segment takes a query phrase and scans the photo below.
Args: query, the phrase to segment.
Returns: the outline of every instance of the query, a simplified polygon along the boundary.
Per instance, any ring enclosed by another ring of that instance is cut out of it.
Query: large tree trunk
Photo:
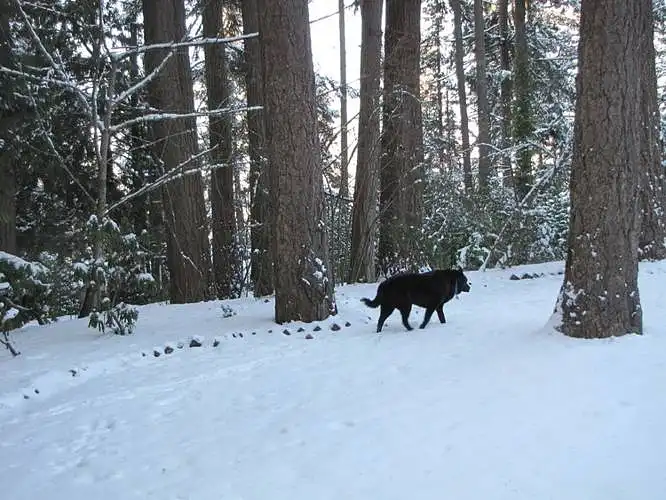
[[[420,98],[420,0],[388,0],[386,16],[384,77],[383,126],[380,174],[380,230],[379,253],[380,264],[385,272],[396,267],[400,268],[414,264],[413,259],[418,241],[416,234],[421,227],[422,211],[422,171],[423,149],[422,118]]]
[[[307,0],[259,0],[258,5],[263,69],[268,160],[271,166],[269,173],[274,255],[275,285],[275,321],[281,323],[296,320],[309,322],[324,319],[336,310],[333,292],[333,281],[330,270],[326,229],[323,224],[324,206],[322,171],[317,124],[314,77]]]
[[[515,41],[514,78],[513,82],[515,95],[513,117],[513,130],[514,142],[519,148],[517,159],[517,172],[515,176],[515,187],[520,200],[529,192],[533,181],[532,162],[532,150],[527,144],[527,140],[531,137],[533,129],[530,98],[531,79],[529,71],[529,59],[526,28],[526,7],[529,0],[515,0],[514,7]]]
[[[640,229],[639,202],[642,169],[641,144],[643,123],[642,100],[644,96],[643,79],[648,77],[641,57],[637,57],[645,47],[643,43],[645,20],[652,8],[651,0],[608,0],[604,2],[582,0],[580,33],[572,171],[570,183],[571,197],[571,211],[569,245],[564,282],[555,311],[561,315],[561,329],[566,335],[585,338],[597,338],[642,332],[642,315],[637,281],[638,267],[638,241]]]
[[[250,160],[250,223],[252,256],[251,257],[251,279],[253,284],[255,297],[270,295],[274,291],[273,262],[270,246],[269,199],[267,165],[265,161],[265,111],[251,111],[247,113],[248,133],[248,148]],[[259,38],[245,39],[246,89],[248,107],[264,105],[261,52]],[[259,24],[257,0],[242,0],[243,32],[247,34],[259,32]]]
[[[662,148],[660,137],[660,121],[657,92],[657,81],[655,64],[654,31],[654,16],[651,10],[649,15],[643,17],[642,38],[643,47],[637,54],[641,60],[643,67],[640,74],[645,77],[641,79],[643,95],[641,99],[641,109],[643,125],[641,129],[641,146],[642,164],[644,168],[640,199],[641,221],[641,231],[639,239],[639,254],[641,258],[655,260],[666,258],[666,204],[661,153]]]
[[[488,84],[486,70],[485,29],[483,4],[483,0],[474,0],[475,49],[476,75],[477,107],[477,117],[478,133],[477,138],[479,189],[482,193],[487,191],[490,172],[489,145],[490,141],[490,110],[487,93]]]
[[[382,30],[381,24],[383,0],[361,0],[362,33],[361,44],[359,131],[353,211],[350,272],[349,281],[354,282],[362,281],[371,282],[375,280],[374,248],[377,212],[377,187],[380,154],[380,97]]]
[[[501,148],[503,152],[501,159],[502,171],[503,175],[502,179],[504,187],[514,188],[513,174],[512,170],[511,155],[508,151],[511,144],[511,119],[512,83],[510,47],[508,20],[508,6],[509,0],[499,0],[498,7],[499,42],[501,78],[500,95],[501,125]]]
[[[199,301],[208,297],[210,268],[211,264],[202,180],[201,174],[197,172],[168,183],[163,190],[164,212],[167,237],[167,260],[170,273],[170,297],[173,304]],[[187,48],[179,49],[148,88],[148,100],[152,107],[164,112],[188,113],[194,110],[192,78]],[[165,170],[172,170],[184,166],[189,170],[197,166],[190,160],[198,151],[195,119],[153,121],[156,156],[162,160]],[[143,0],[143,9],[145,28],[145,40],[147,44],[181,41],[185,36],[185,10],[183,0]],[[146,73],[152,72],[161,62],[167,53],[167,50],[151,50],[146,53],[144,60]]]
[[[16,218],[17,210],[16,195],[17,189],[16,174],[13,164],[13,156],[8,132],[13,126],[16,110],[12,109],[11,85],[6,76],[0,75],[0,91],[3,95],[0,100],[4,101],[3,108],[0,112],[0,251],[17,254],[16,235]],[[12,66],[9,6],[2,6],[0,10],[0,65],[11,68]]]
[[[235,241],[236,235],[233,168],[232,161],[233,148],[231,114],[209,116],[209,137],[211,150],[210,157],[214,167],[211,173],[210,198],[212,213],[212,245],[214,289],[217,297],[221,299],[237,297],[239,293],[239,260]],[[229,105],[229,83],[226,53],[224,44],[208,44],[204,47],[205,57],[205,77],[209,110],[222,108]],[[223,37],[223,16],[224,0],[208,0],[203,3],[202,21],[204,38]]]
[[[454,30],[455,62],[460,113],[460,121],[462,148],[464,184],[466,191],[471,192],[473,189],[473,184],[471,164],[471,154],[469,140],[469,122],[468,117],[464,67],[464,52],[462,34],[462,17],[460,0],[450,0],[451,5],[454,17]]]

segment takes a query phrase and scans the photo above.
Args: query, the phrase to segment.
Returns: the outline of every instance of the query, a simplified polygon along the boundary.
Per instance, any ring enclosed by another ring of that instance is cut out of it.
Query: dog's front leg
[[[409,307],[404,307],[400,309],[400,311],[402,318],[402,322],[405,327],[408,331],[413,329],[409,323],[409,322],[408,318],[411,311],[411,305],[407,306]]]
[[[424,329],[430,320],[432,315],[435,310],[434,308],[427,308],[424,317],[423,321],[420,326],[419,328]]]

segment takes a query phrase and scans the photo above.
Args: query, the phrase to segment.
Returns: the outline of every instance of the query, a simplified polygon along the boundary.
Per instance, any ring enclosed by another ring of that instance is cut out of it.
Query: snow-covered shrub
[[[478,269],[487,259],[489,266],[507,266],[563,259],[566,254],[566,241],[568,229],[568,213],[569,203],[568,192],[562,181],[553,183],[521,207],[511,191],[499,185],[492,186],[488,195],[466,194],[459,180],[452,176],[440,176],[431,179],[427,185],[424,224],[424,239],[427,243],[425,250],[433,267],[447,267],[456,265],[469,269]]]
[[[151,256],[134,233],[123,234],[117,224],[111,218],[104,218],[101,222],[94,215],[89,218],[87,225],[90,243],[84,258],[74,264],[75,275],[84,278],[88,297],[99,293],[100,311],[92,306],[89,326],[103,331],[110,327],[114,333],[123,335],[132,333],[139,312],[126,303],[143,304],[158,301],[164,291],[150,271]],[[100,240],[103,248],[102,258],[96,257],[94,249]]]
[[[89,245],[84,256],[74,264],[75,276],[86,281],[86,287],[92,283],[102,291],[103,298],[107,298],[114,304],[125,302],[140,304],[154,302],[160,299],[163,291],[150,271],[150,254],[142,244],[141,239],[133,233],[123,234],[117,224],[111,218],[105,218],[99,223],[97,217],[93,215],[88,221]],[[94,250],[95,239],[101,234],[104,249],[102,261],[95,257]]]
[[[85,279],[87,268],[85,270],[81,268],[75,263],[71,257],[48,252],[41,252],[38,258],[39,263],[47,269],[50,283],[50,291],[48,303],[51,312],[54,318],[61,316],[77,314],[80,306],[81,295],[85,285]]]
[[[222,316],[224,318],[228,318],[233,316],[236,315],[236,311],[230,306],[227,304],[223,303],[221,304]]]
[[[534,237],[527,249],[529,261],[535,263],[554,260],[562,260],[566,258],[569,217],[569,194],[566,190],[562,192],[547,192],[536,197],[534,208],[526,211],[526,216],[533,230]]]
[[[5,252],[0,252],[0,326],[3,331],[8,331],[19,327],[31,320],[36,320],[42,325],[51,319],[49,304],[49,296],[51,287],[48,281],[48,269],[38,262],[29,262],[15,255]]]
[[[484,238],[482,234],[478,232],[473,232],[468,239],[468,244],[457,251],[456,258],[456,266],[465,269],[476,269],[480,267],[488,256],[490,249],[484,245]]]
[[[482,264],[495,241],[503,220],[509,215],[512,203],[507,194],[500,189],[497,196],[481,198],[468,195],[462,187],[462,180],[453,175],[433,175],[426,185],[424,212],[423,246],[431,266],[439,268],[458,266],[465,268],[477,268]]]
[[[96,328],[103,333],[108,329],[113,333],[117,335],[128,335],[133,333],[136,322],[138,319],[138,309],[121,302],[113,306],[107,297],[102,302],[102,312],[95,311],[90,314],[89,321],[89,327]]]
[[[344,283],[348,278],[348,273],[351,251],[351,232],[350,234],[352,207],[348,200],[342,198],[334,194],[327,194],[325,208],[325,221],[329,234],[329,251],[330,261],[333,272],[333,277],[336,283]]]

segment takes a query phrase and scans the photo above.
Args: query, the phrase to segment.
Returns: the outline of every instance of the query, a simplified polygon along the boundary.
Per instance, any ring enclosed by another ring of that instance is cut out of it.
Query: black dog
[[[374,308],[381,306],[380,315],[377,326],[377,332],[381,332],[384,322],[396,308],[400,311],[403,325],[409,330],[413,330],[408,320],[413,304],[427,309],[420,329],[425,328],[436,310],[441,324],[446,322],[443,310],[443,305],[459,293],[470,291],[470,284],[461,270],[436,270],[425,273],[406,273],[396,275],[386,280],[379,285],[376,296],[372,301],[366,298],[360,300],[369,307]]]

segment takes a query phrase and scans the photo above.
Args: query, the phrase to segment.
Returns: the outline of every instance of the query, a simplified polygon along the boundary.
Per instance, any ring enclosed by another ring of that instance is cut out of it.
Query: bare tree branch
[[[10,340],[8,332],[4,331],[2,332],[3,338],[0,338],[0,344],[3,344],[10,352],[14,357],[20,355],[20,352],[15,349]]]
[[[151,50],[158,50],[165,49],[174,50],[181,48],[210,44],[229,43],[246,39],[257,37],[259,33],[255,33],[245,34],[232,37],[222,38],[203,38],[182,42],[169,42],[149,45],[145,45],[124,51],[122,53],[114,54],[114,57],[120,59],[128,57],[134,54],[141,54]]]
[[[149,83],[156,78],[159,73],[166,65],[175,52],[174,50],[171,50],[164,58],[161,62],[153,71],[138,82],[111,100],[110,105],[110,109],[112,109],[121,102],[143,88]]]
[[[212,151],[218,146],[214,146],[193,156],[173,169],[167,172],[152,182],[125,196],[107,208],[104,215],[108,215],[112,211],[120,206],[133,199],[144,194],[151,192],[159,188],[163,185],[184,175],[200,172],[201,168],[197,166],[190,169],[185,169],[185,167],[203,157]]]
[[[131,125],[150,121],[169,120],[176,120],[180,119],[201,117],[208,116],[215,116],[233,113],[262,110],[263,106],[249,106],[251,107],[221,108],[208,111],[188,113],[152,113],[130,119],[112,126],[110,128],[111,133],[116,132]]]

